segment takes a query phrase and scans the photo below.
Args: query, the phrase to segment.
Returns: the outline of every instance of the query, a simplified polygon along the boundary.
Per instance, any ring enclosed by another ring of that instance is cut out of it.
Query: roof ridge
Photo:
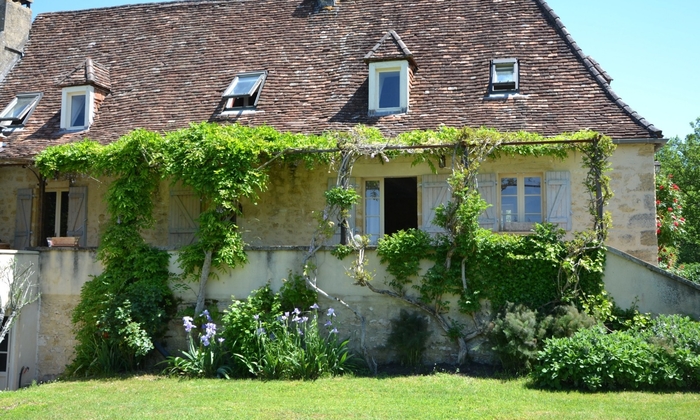
[[[614,92],[609,83],[612,79],[592,57],[585,55],[564,25],[560,18],[548,4],[546,0],[533,0],[543,11],[547,19],[551,21],[558,32],[570,46],[572,50],[599,84],[617,105],[627,113],[631,118],[644,127],[655,137],[662,138],[662,131],[633,110]]]
[[[394,30],[389,30],[365,56],[364,59],[365,62],[389,60],[399,58],[407,59],[412,64],[417,67],[413,54]],[[398,47],[399,53],[398,55],[394,52],[385,57],[380,57],[379,53],[390,38],[393,42],[394,46]]]
[[[70,10],[65,10],[39,13],[35,16],[38,17],[46,15],[63,14],[76,13],[91,12],[96,10],[115,9],[126,9],[148,7],[171,7],[180,5],[184,3],[188,4],[203,3],[228,3],[232,0],[162,0],[157,2],[143,3],[127,4],[111,6],[96,7],[92,7],[84,9]],[[251,1],[249,0],[237,0],[240,1]]]

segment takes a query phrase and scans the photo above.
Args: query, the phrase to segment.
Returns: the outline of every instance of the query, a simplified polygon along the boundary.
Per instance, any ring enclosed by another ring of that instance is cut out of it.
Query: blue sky
[[[630,107],[663,131],[665,137],[679,136],[683,138],[692,131],[689,124],[700,115],[700,0],[547,0],[548,4],[553,8],[585,54],[590,55],[613,77],[612,88]],[[74,10],[130,4],[157,2],[145,0],[35,0],[32,7],[34,14],[65,10]]]

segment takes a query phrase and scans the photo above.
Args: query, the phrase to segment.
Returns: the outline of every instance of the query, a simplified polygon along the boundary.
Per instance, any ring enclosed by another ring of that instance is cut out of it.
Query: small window
[[[223,98],[226,99],[225,111],[238,109],[253,108],[257,106],[258,99],[266,78],[267,72],[261,71],[238,74],[223,94]]]
[[[409,78],[408,73],[408,61],[402,60],[400,61],[376,62],[370,63],[369,70],[369,115],[376,116],[404,113],[408,112],[409,86],[408,82]]]
[[[497,59],[492,61],[491,68],[491,76],[490,93],[504,93],[515,92],[519,89],[518,76],[518,63],[517,59]]]
[[[8,127],[21,127],[23,126],[43,95],[42,93],[23,93],[17,95],[3,111],[0,115],[0,125]]]
[[[62,97],[61,122],[61,128],[67,130],[80,130],[89,128],[93,118],[94,88],[91,86],[78,86],[63,88]]]
[[[543,193],[543,186],[542,177],[538,175],[507,175],[500,178],[500,223],[504,231],[529,231],[534,223],[542,223],[543,219],[543,207],[542,203]]]

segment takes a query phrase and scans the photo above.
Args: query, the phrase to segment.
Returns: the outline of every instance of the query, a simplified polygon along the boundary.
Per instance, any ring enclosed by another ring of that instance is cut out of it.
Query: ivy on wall
[[[235,222],[242,196],[254,200],[267,187],[267,169],[272,165],[303,162],[308,165],[327,164],[338,170],[337,185],[327,196],[327,208],[320,213],[319,226],[304,261],[303,274],[311,288],[331,298],[316,285],[314,255],[335,232],[334,223],[347,227],[348,210],[358,198],[349,182],[354,162],[362,155],[387,161],[398,156],[407,156],[434,169],[437,161],[452,155],[453,169],[450,179],[454,198],[437,212],[436,223],[447,232],[435,242],[417,232],[386,238],[380,246],[380,255],[395,278],[387,291],[373,286],[371,274],[364,270],[367,238],[353,236],[344,228],[343,243],[336,254],[356,254],[350,273],[357,284],[403,300],[430,313],[451,336],[457,336],[464,351],[464,339],[471,335],[455,335],[453,326],[444,319],[449,294],[458,295],[463,311],[475,311],[482,296],[499,303],[517,295],[535,304],[543,304],[543,296],[552,296],[551,274],[556,272],[556,296],[574,298],[580,289],[581,273],[594,270],[609,221],[602,209],[610,195],[605,171],[609,169],[607,160],[614,147],[609,138],[587,131],[547,138],[531,133],[501,133],[496,130],[442,127],[437,130],[415,130],[387,140],[378,129],[360,126],[343,133],[333,132],[316,135],[281,133],[271,128],[203,123],[163,135],[139,129],[106,146],[90,141],[46,148],[35,161],[43,176],[54,177],[63,174],[85,174],[115,177],[106,196],[110,218],[97,254],[105,266],[105,273],[86,285],[74,315],[80,346],[85,346],[85,363],[103,347],[126,343],[134,359],[146,352],[158,329],[148,327],[150,319],[164,319],[172,299],[162,286],[167,282],[167,254],[147,246],[140,233],[153,225],[153,195],[160,181],[166,178],[192,187],[206,205],[199,219],[198,242],[182,249],[178,258],[187,278],[200,281],[197,310],[202,310],[206,281],[219,270],[246,262],[244,244]],[[591,169],[586,184],[594,200],[590,207],[594,220],[592,232],[578,235],[576,244],[563,245],[556,231],[543,227],[533,237],[489,236],[478,225],[478,216],[486,205],[476,191],[476,174],[484,159],[515,155],[564,157],[572,150],[583,152],[585,165]],[[415,268],[404,256],[424,255],[427,248],[434,249],[435,266],[419,281],[420,299],[414,299],[405,292]],[[154,312],[141,317],[132,299],[123,292],[141,281],[144,285],[157,285]],[[484,270],[503,275],[510,265],[510,280],[499,286]],[[529,268],[515,269],[519,261],[531,261]],[[497,262],[499,254],[509,262],[506,266]],[[548,285],[534,285],[544,277]]]

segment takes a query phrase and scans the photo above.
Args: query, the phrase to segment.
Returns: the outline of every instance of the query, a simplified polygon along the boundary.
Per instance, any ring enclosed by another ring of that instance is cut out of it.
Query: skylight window
[[[3,111],[0,115],[0,125],[8,127],[21,127],[23,126],[43,95],[42,93],[22,93],[17,95]]]
[[[519,89],[518,70],[518,59],[510,58],[508,59],[496,59],[492,61],[491,68],[491,78],[490,93],[504,93],[515,92]]]
[[[267,74],[265,71],[257,71],[238,74],[223,94],[223,98],[226,98],[225,110],[231,110],[251,108],[255,108]]]

